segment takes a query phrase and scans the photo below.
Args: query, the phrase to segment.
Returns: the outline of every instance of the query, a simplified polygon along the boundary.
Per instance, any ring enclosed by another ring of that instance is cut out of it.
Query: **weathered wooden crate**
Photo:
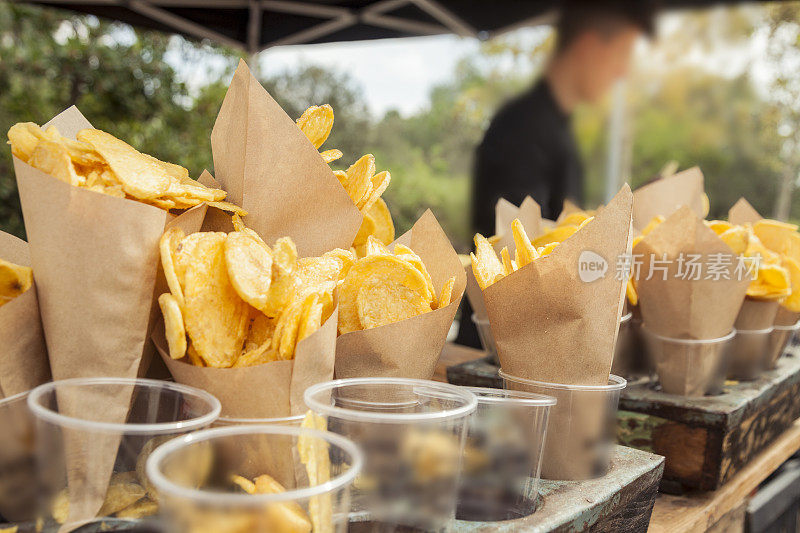
[[[503,382],[498,373],[499,367],[491,362],[491,357],[487,356],[482,358],[447,367],[446,371],[447,381],[453,385],[498,388],[503,388]]]
[[[759,379],[747,382],[727,382],[723,394],[698,398],[690,398],[666,394],[655,389],[649,382],[631,383],[621,394],[618,417],[619,423],[619,442],[665,456],[666,461],[661,490],[678,495],[688,489],[713,490],[721,486],[748,463],[754,456],[788,428],[800,415],[800,358],[792,354],[797,348],[792,347],[789,355],[779,359],[777,369],[763,373]]]
[[[585,531],[630,533],[647,531],[659,483],[663,473],[664,457],[622,446],[614,446],[609,471],[604,477],[587,481],[575,482],[542,481],[540,487],[540,499],[537,511],[528,517],[500,522],[477,522],[457,521],[455,531],[461,533],[485,532],[504,533],[523,531],[534,533],[543,532],[580,532]]]

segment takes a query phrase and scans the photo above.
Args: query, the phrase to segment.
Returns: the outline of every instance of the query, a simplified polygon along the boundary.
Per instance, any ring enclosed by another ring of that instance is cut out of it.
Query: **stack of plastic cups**
[[[477,329],[483,350],[485,351],[493,363],[499,365],[499,361],[496,347],[488,318],[479,318],[474,312],[471,317],[471,318]]]
[[[500,373],[506,389],[528,392],[553,397],[557,401],[550,414],[542,466],[542,477],[551,480],[579,480],[602,476],[608,469],[611,449],[616,437],[616,414],[620,392],[626,385],[626,379],[611,374],[607,385],[577,385],[542,382],[509,375],[501,369]]]
[[[447,531],[452,525],[455,515],[459,477],[467,423],[477,404],[475,396],[467,390],[447,384],[421,380],[393,378],[352,378],[313,385],[305,391],[305,402],[312,411],[327,420],[327,429],[353,440],[364,451],[364,469],[354,483],[351,510],[350,531]]]
[[[0,531],[15,531],[15,527],[22,531],[34,531],[38,499],[35,470],[34,425],[27,403],[28,391],[0,400],[0,464],[0,516],[11,523],[4,524],[0,523]]]
[[[757,330],[737,330],[730,347],[730,363],[728,377],[737,380],[752,380],[757,378],[764,369],[769,357],[773,331],[774,327],[770,327]]]
[[[240,418],[221,416],[214,422],[213,427],[248,426],[257,425],[261,425],[300,426],[305,418],[305,414],[292,416],[272,418]]]
[[[220,402],[208,393],[188,386],[157,380],[113,378],[80,378],[57,381],[39,386],[30,393],[27,402],[35,420],[38,476],[43,503],[45,530],[63,525],[66,531],[99,518],[109,526],[116,520],[136,520],[154,515],[157,511],[156,497],[145,475],[144,466],[149,454],[162,443],[212,424],[220,413]]]
[[[510,390],[468,387],[469,391],[476,395],[478,403],[477,409],[470,419],[462,469],[462,477],[456,516],[460,520],[479,521],[495,521],[516,519],[532,514],[536,509],[542,456],[549,412],[556,400],[551,397]]]
[[[728,350],[729,344],[736,334],[735,330],[722,337],[711,339],[681,339],[662,336],[654,333],[643,326],[641,330],[647,344],[648,354],[654,365],[663,391],[667,393],[685,396],[703,396],[707,394],[719,394],[722,390],[728,369]]]
[[[158,495],[165,531],[181,533],[216,532],[268,533],[298,531],[320,531],[347,532],[350,488],[362,465],[362,453],[350,440],[331,433],[284,425],[251,425],[216,428],[190,434],[161,446],[151,455],[147,463],[147,474]]]

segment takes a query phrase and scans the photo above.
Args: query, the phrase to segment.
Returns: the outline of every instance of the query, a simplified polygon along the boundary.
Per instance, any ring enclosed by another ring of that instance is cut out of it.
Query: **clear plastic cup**
[[[128,520],[139,520],[155,514],[157,510],[154,494],[144,472],[145,461],[150,453],[159,445],[178,436],[209,426],[220,414],[220,402],[207,392],[187,386],[158,380],[114,378],[78,378],[57,381],[39,386],[30,393],[27,402],[35,420],[36,430],[37,467],[43,506],[42,512],[45,529],[63,524],[70,529],[95,521],[96,517],[104,520],[110,517]]]
[[[737,330],[735,335],[730,344],[730,358],[728,378],[738,380],[752,380],[757,378],[766,367],[767,360],[770,355],[770,346],[773,327],[757,330]]]
[[[38,495],[35,465],[34,426],[33,419],[27,405],[28,391],[0,400],[0,464],[0,518],[0,529],[18,527],[21,531],[34,529],[33,525],[37,514]]]
[[[445,531],[451,526],[455,516],[458,483],[468,417],[476,410],[477,398],[470,392],[460,387],[431,381],[395,378],[352,378],[332,381],[311,386],[305,391],[304,400],[309,409],[327,419],[327,430],[349,437],[364,450],[364,469],[354,483],[351,510],[351,531]]]
[[[720,338],[699,340],[695,339],[678,339],[655,334],[643,325],[641,330],[647,344],[649,355],[653,363],[663,391],[670,394],[699,397],[708,394],[719,394],[722,390],[728,369],[729,354],[728,350],[729,344],[736,334],[735,330]]]
[[[476,327],[483,349],[495,364],[499,365],[499,361],[496,347],[490,325],[488,318],[479,318],[474,312],[471,317],[471,318]]]
[[[770,336],[770,345],[767,357],[765,361],[765,369],[775,369],[778,359],[783,355],[788,344],[800,328],[800,320],[794,324],[785,326],[779,325],[773,326],[773,330]]]
[[[615,350],[613,358],[611,373],[628,378],[633,375],[637,366],[635,358],[639,355],[632,350],[632,334],[631,330],[633,313],[629,312],[621,317]]]
[[[305,531],[328,531],[343,532],[347,530],[350,488],[363,463],[362,453],[353,442],[336,434],[299,427],[271,425],[251,425],[209,429],[190,434],[160,446],[147,461],[147,474],[158,495],[163,525],[166,531],[178,533],[263,533]],[[245,488],[249,481],[255,485]]]
[[[506,389],[528,392],[553,397],[557,402],[550,410],[542,468],[542,478],[553,480],[582,480],[602,476],[607,472],[610,456],[610,449],[616,439],[616,415],[620,391],[627,385],[626,379],[611,374],[607,385],[576,385],[542,382],[509,375],[501,369],[500,373]]]
[[[271,418],[241,418],[225,417],[221,416],[214,422],[213,427],[247,426],[248,425],[271,425],[300,426],[306,415],[295,415],[295,416]]]
[[[517,519],[531,514],[536,510],[542,456],[549,412],[556,400],[551,397],[518,391],[487,388],[467,387],[477,398],[477,409],[470,419],[464,453],[461,484],[456,515],[458,520],[479,521],[495,521]]]

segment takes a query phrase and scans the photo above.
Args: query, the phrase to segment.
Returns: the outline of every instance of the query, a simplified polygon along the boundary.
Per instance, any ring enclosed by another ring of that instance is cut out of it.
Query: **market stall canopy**
[[[181,34],[191,38],[206,38],[253,53],[275,46],[283,45],[393,38],[451,33],[483,39],[523,26],[550,23],[561,1],[555,0],[309,0],[300,1],[280,0],[86,0],[79,2],[64,0],[49,0],[30,3],[62,8],[124,22],[139,27]],[[701,7],[724,2],[709,0],[659,1],[665,7]]]

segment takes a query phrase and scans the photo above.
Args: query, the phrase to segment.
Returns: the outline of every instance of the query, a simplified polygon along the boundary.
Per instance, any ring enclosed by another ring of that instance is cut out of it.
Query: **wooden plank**
[[[497,522],[475,522],[457,521],[454,531],[458,533],[508,533],[522,531],[534,533],[555,531],[572,532],[584,531],[626,533],[642,532],[646,531],[657,489],[663,470],[663,457],[618,445],[613,448],[610,470],[604,477],[578,482],[541,481],[540,490],[541,498],[537,511],[530,516],[516,520]]]
[[[663,494],[659,494],[652,515],[649,531],[653,533],[662,533],[706,531],[720,521],[728,513],[738,508],[746,497],[774,471],[800,448],[800,419],[794,424],[718,490],[710,492],[695,491],[681,496]]]

